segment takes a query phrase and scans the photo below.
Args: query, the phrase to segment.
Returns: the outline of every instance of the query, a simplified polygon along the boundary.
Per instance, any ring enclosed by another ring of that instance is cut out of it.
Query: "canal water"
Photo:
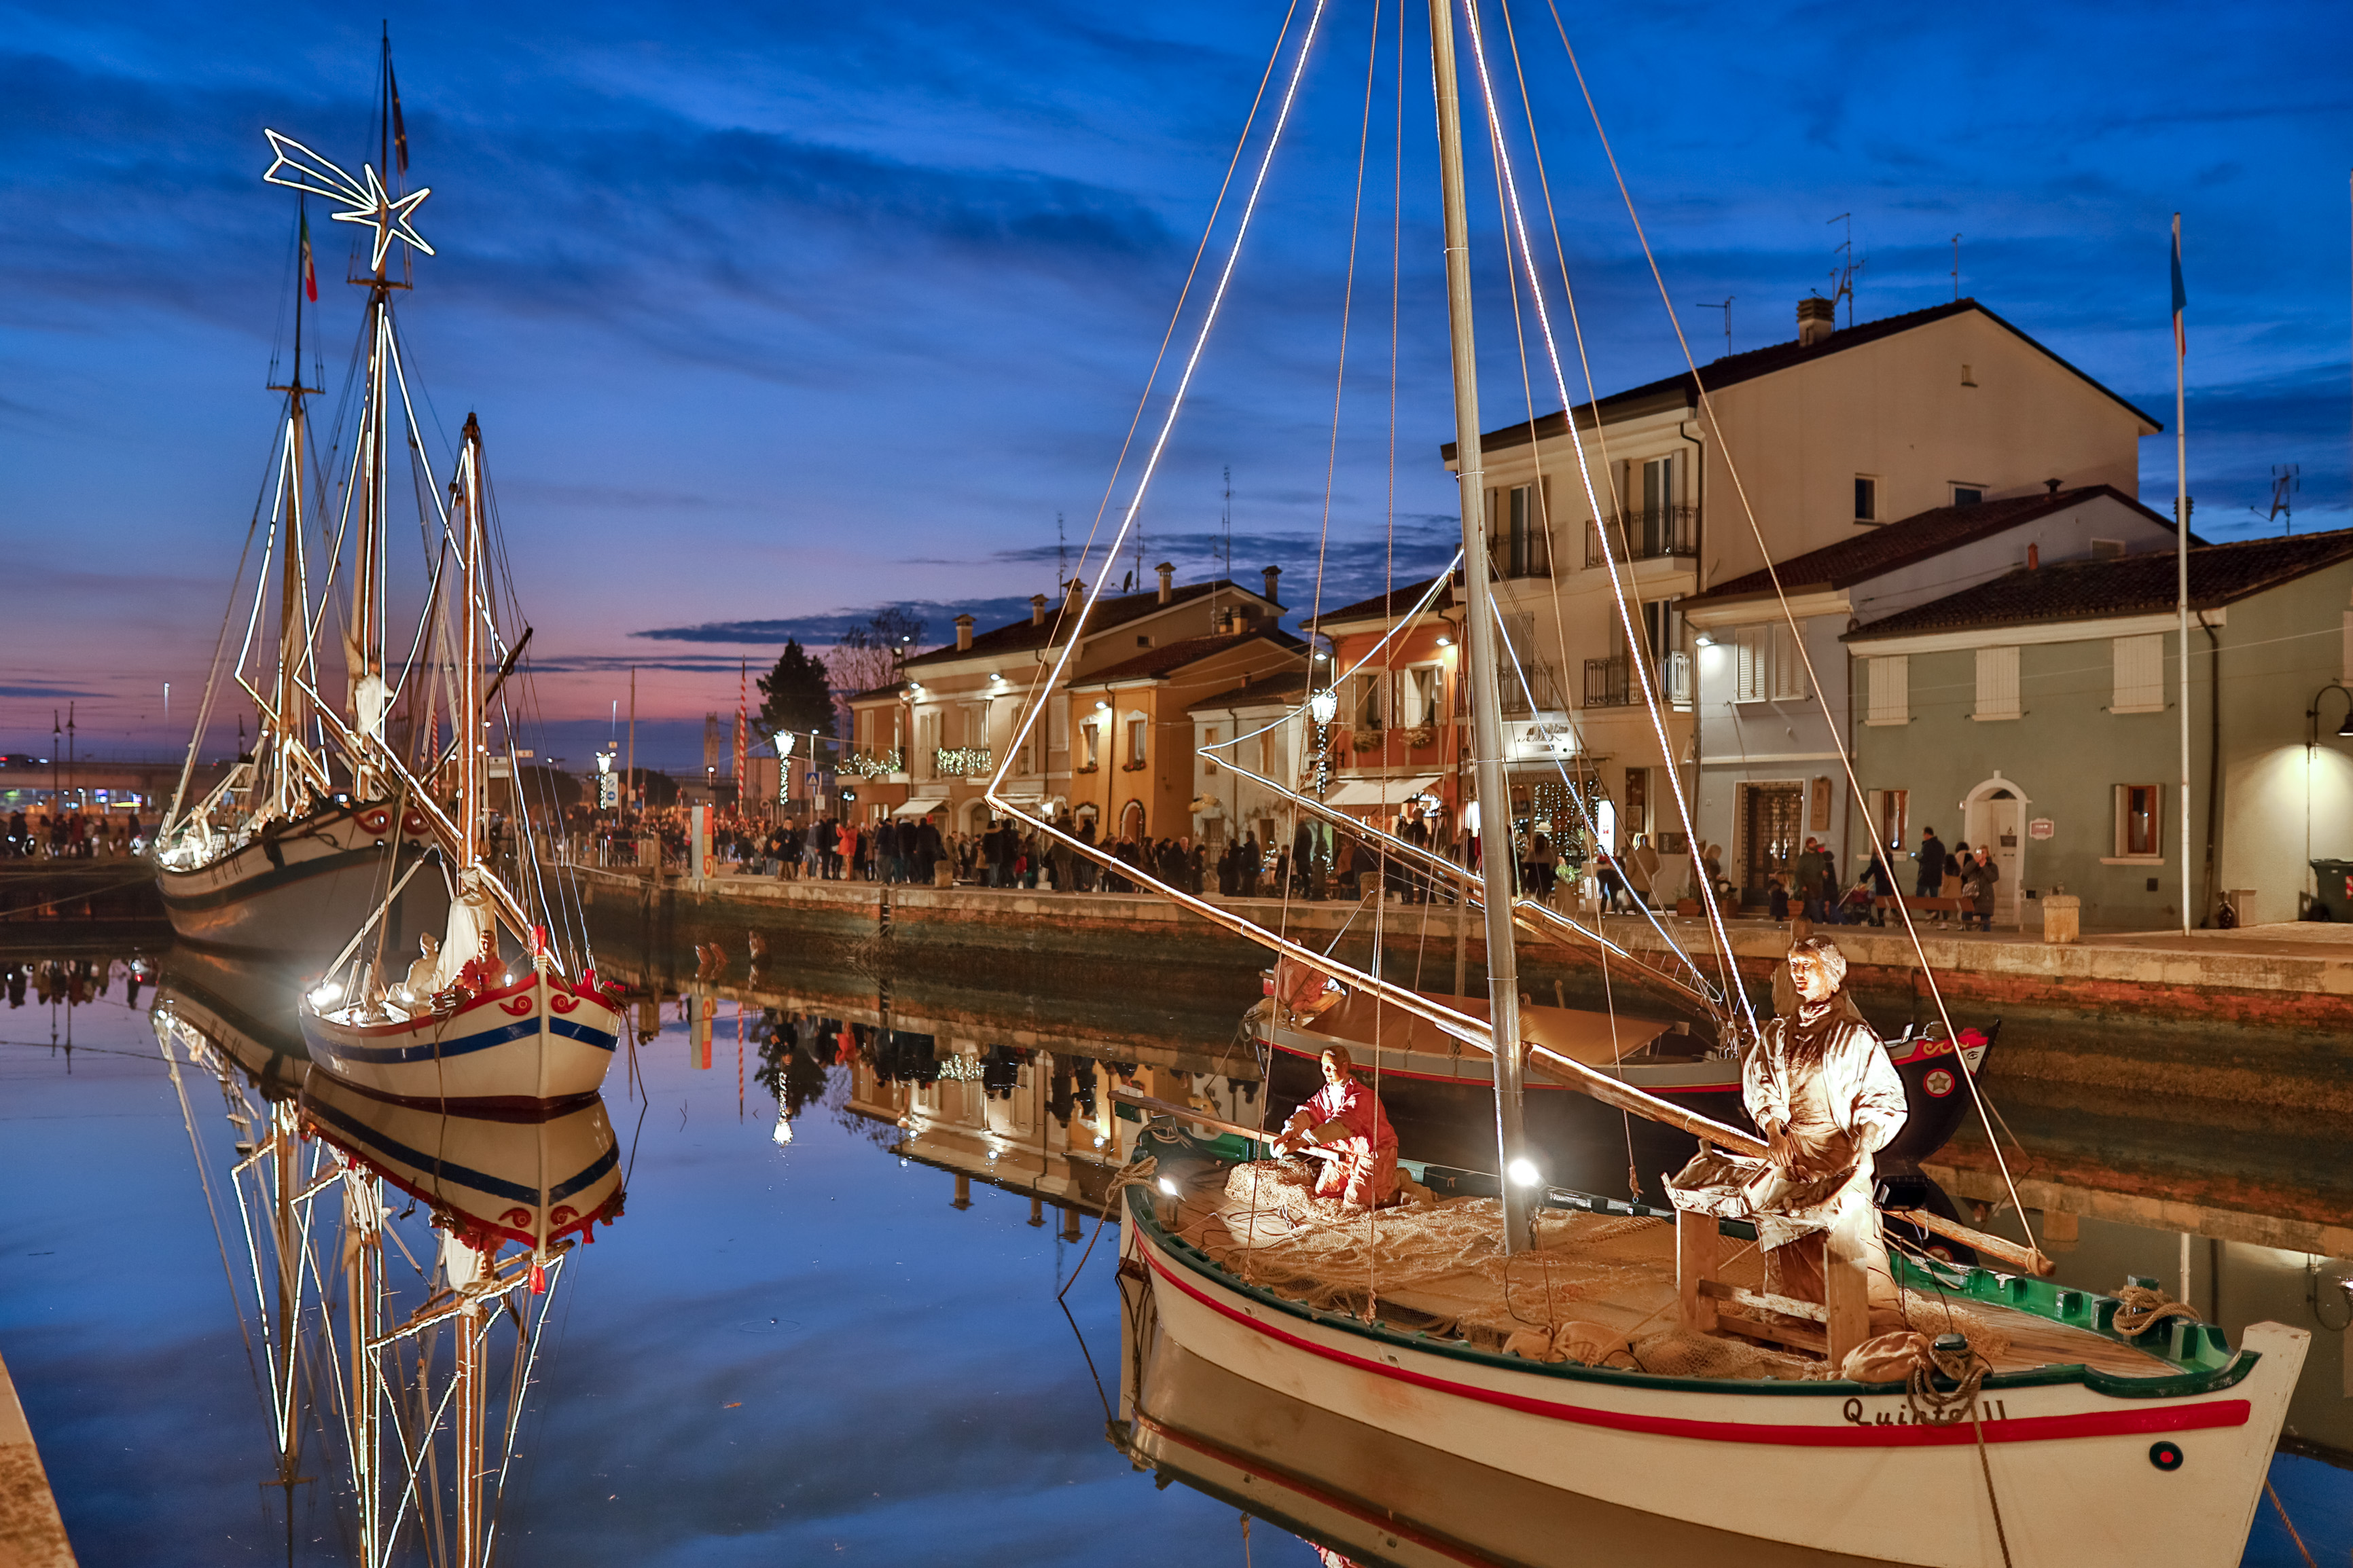
[[[745,973],[639,973],[635,1052],[608,1079],[603,1121],[627,1199],[539,1296],[512,1296],[539,1336],[501,1483],[491,1488],[500,1562],[714,1565],[797,1561],[1313,1564],[1307,1542],[1215,1497],[1132,1465],[1110,1431],[1121,1351],[1111,1230],[1088,1259],[1103,1186],[1094,1162],[1067,1157],[1104,1124],[1112,1073],[1253,1120],[1258,1087],[1231,1037],[1245,995],[1083,998],[932,984],[860,966]],[[253,1118],[300,1084],[289,977],[185,952],[146,956],[81,952],[1,963],[0,1343],[83,1564],[357,1562],[358,1512],[332,1335],[294,1336],[294,1461],[280,1458],[267,1247],[252,1243]],[[2316,1559],[2343,1562],[2353,1542],[2353,1384],[2342,1346],[2353,1297],[2331,1261],[2236,1241],[2084,1218],[2062,1255],[2063,1279],[2104,1288],[2189,1263],[2192,1299],[2233,1325],[2254,1309],[2316,1331],[2295,1412],[2297,1448],[2274,1463],[2278,1497]],[[317,1208],[308,1323],[341,1310],[332,1208]],[[2270,1504],[2258,1510],[2248,1564],[2304,1562]],[[234,1037],[216,1057],[157,1043],[158,998],[185,1029]],[[391,1216],[407,1248],[430,1248],[429,1205]],[[2022,1106],[2030,1144],[2039,1125],[2084,1122]],[[393,1560],[429,1560],[412,1524]],[[505,1369],[494,1367],[493,1428],[504,1418]]]

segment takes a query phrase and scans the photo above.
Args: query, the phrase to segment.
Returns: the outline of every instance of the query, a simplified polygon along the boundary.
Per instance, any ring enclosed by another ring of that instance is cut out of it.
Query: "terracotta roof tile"
[[[1967,312],[1978,312],[2015,335],[2158,431],[2164,427],[2147,414],[1973,299],[1965,299],[1837,330],[1811,346],[1792,341],[1722,357],[1703,367],[1702,374],[1711,393]],[[1697,384],[1686,371],[1601,398],[1599,407],[1604,421],[1642,411],[1644,405],[1696,406]],[[1558,412],[1482,435],[1482,447],[1490,451],[1563,434],[1567,428],[1566,415]],[[1451,462],[1456,454],[1454,442],[1441,446],[1441,459]],[[1591,428],[1580,405],[1582,427]]]
[[[2145,615],[2171,609],[2177,604],[2177,561],[2171,552],[2022,568],[1981,584],[1873,622],[1845,635],[1844,640],[1856,643],[1927,633]],[[2189,605],[2194,609],[2218,608],[2343,561],[2353,560],[2353,529],[2308,535],[2205,545],[2189,552]]]
[[[1026,618],[976,635],[970,649],[960,649],[953,643],[906,660],[906,668],[996,654],[1002,655],[1046,647],[1063,627],[1060,606],[1050,601],[1042,625]],[[1261,593],[1227,580],[1176,585],[1166,606],[1162,604],[1156,587],[1128,595],[1106,596],[1098,602],[1088,622],[1091,636],[1166,608],[1196,600],[1220,589],[1229,590],[1258,605],[1269,604]]]
[[[1236,636],[1215,634],[1176,641],[1147,649],[1071,682],[1071,689],[1105,685],[1117,681],[1165,676],[1220,651],[1234,648],[1253,641],[1267,641],[1284,652],[1294,654],[1303,661],[1307,645],[1280,628],[1261,626]]]
[[[2108,485],[2063,489],[2056,493],[1991,500],[1975,505],[1937,508],[1882,526],[1865,529],[1842,541],[1775,563],[1784,590],[1841,589],[2103,496],[2112,497],[2170,531],[2171,521]],[[1687,609],[1772,593],[1772,578],[1761,569],[1725,582],[1681,603]]]

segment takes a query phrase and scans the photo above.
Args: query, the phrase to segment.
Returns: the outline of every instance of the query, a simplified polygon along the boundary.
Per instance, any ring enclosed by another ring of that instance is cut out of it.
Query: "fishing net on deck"
[[[1400,1176],[1400,1203],[1370,1214],[1314,1194],[1312,1172],[1295,1163],[1267,1160],[1229,1167],[1221,1191],[1196,1193],[1183,1226],[1189,1240],[1240,1278],[1316,1310],[1342,1311],[1535,1359],[1639,1369],[1663,1375],[1718,1379],[1820,1379],[1831,1374],[1820,1359],[1736,1339],[1686,1332],[1678,1326],[1673,1226],[1662,1218],[1539,1210],[1533,1249],[1507,1256],[1502,1243],[1499,1199],[1439,1198]],[[1944,1332],[1947,1323],[1990,1353],[2007,1346],[1998,1332],[1964,1308],[1906,1294],[1913,1321]],[[1718,1278],[1750,1289],[1762,1288],[1762,1258],[1752,1249],[1720,1265]]]

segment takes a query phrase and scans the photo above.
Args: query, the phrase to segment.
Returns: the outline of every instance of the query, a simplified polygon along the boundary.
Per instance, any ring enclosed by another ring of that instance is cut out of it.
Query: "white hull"
[[[393,807],[385,802],[366,805],[327,805],[267,839],[258,839],[193,869],[159,867],[158,883],[168,917],[181,940],[227,949],[292,955],[311,952],[329,954],[372,913],[392,882],[387,851]],[[387,949],[411,957],[417,931],[440,931],[448,906],[447,888],[432,868],[413,876],[393,912]],[[400,841],[403,870],[426,843],[424,821],[414,816]]]
[[[1840,1383],[1701,1383],[1417,1348],[1415,1340],[1271,1302],[1167,1249],[1128,1212],[1123,1215],[1123,1253],[1146,1270],[1155,1310],[1169,1339],[1204,1361],[1289,1398],[1559,1492],[1566,1505],[1590,1500],[1743,1537],[1880,1561],[1948,1568],[2000,1568],[2004,1562],[1973,1426],[1911,1426],[1903,1390]],[[2207,1377],[2203,1392],[2131,1390],[2130,1380],[2063,1374],[2062,1380],[1996,1379],[1985,1392],[1984,1450],[2013,1568],[2139,1568],[2156,1561],[2188,1568],[2232,1568],[2239,1562],[2309,1335],[2268,1322],[2249,1328],[2235,1377]],[[2179,1449],[2179,1464],[2161,1469],[2162,1444]]]
[[[323,1016],[307,998],[300,1011],[304,1041],[313,1064],[377,1096],[420,1103],[460,1101],[522,1108],[586,1098],[596,1093],[613,1059],[621,1024],[620,1013],[592,989],[575,990],[533,971],[515,983],[475,996],[444,1017],[429,1014],[400,1023],[353,1025]]]

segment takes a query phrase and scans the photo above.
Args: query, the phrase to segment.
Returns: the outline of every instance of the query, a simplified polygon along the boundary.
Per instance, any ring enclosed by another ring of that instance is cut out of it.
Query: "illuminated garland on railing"
[[[934,773],[940,776],[965,777],[986,776],[994,770],[993,749],[986,747],[972,748],[940,748],[934,752]]]
[[[905,771],[903,753],[899,748],[884,752],[853,752],[844,759],[839,765],[841,771],[870,779]]]

